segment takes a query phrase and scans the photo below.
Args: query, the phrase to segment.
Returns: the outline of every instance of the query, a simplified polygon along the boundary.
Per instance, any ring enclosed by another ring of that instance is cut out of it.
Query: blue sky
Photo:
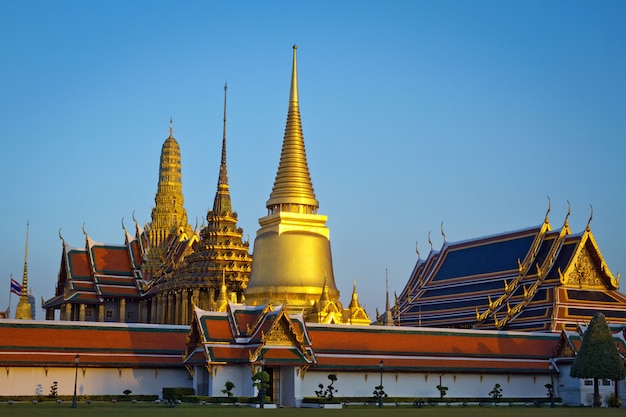
[[[149,222],[157,185],[159,154],[172,117],[182,155],[184,202],[192,224],[205,217],[216,190],[220,153],[223,84],[228,81],[228,164],[232,201],[244,231],[253,241],[276,175],[288,105],[292,45],[297,43],[301,115],[309,165],[321,213],[327,215],[331,236],[335,277],[344,304],[348,304],[354,277],[363,303],[370,314],[384,307],[385,273],[388,269],[390,292],[402,290],[416,261],[415,242],[425,256],[429,230],[436,250],[442,245],[441,221],[448,241],[457,241],[541,224],[551,197],[553,226],[561,227],[570,201],[572,231],[583,232],[593,204],[592,230],[612,273],[626,272],[626,24],[626,2],[548,1],[377,1],[256,2],[162,1],[0,1],[0,123],[3,133],[0,173],[2,191],[0,265],[0,309],[9,306],[9,275],[22,279],[26,225],[30,220],[29,283],[38,301],[53,296],[62,253],[58,229],[71,246],[84,246],[82,223],[92,239],[105,243],[123,243],[122,218],[130,225],[133,211],[140,222]]]

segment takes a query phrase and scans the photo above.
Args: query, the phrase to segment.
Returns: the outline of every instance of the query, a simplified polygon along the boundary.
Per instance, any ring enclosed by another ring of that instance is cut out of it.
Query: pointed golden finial
[[[85,229],[85,224],[83,221],[82,227],[82,231],[86,238],[87,236],[88,238],[88,235]]]
[[[548,207],[546,212],[545,217],[544,223],[549,223],[549,215],[548,217],[550,210],[551,212],[551,201],[549,196],[547,196],[548,202]]]
[[[418,261],[420,258],[420,254],[418,246],[418,241],[416,241],[415,247],[416,253],[418,257]]]
[[[224,89],[223,118],[223,135],[222,142],[221,159],[219,176],[218,183],[218,188],[224,188],[228,189],[228,181],[226,159],[226,135],[227,119],[226,115],[227,109],[227,91],[228,87],[225,81]]]
[[[292,74],[290,94],[290,102],[299,103],[298,90],[297,70],[296,57],[297,49],[297,45],[293,44],[293,53]]]
[[[302,206],[303,212],[311,212],[316,215],[319,206],[314,191],[308,167],[301,121],[299,105],[296,54],[297,48],[294,44],[291,85],[288,113],[279,165],[274,184],[270,197],[266,204],[269,212],[278,212],[287,207]]]
[[[359,307],[358,297],[356,285],[356,278],[354,278],[353,283],[353,290],[350,305],[349,303],[349,308],[352,310]]]
[[[431,253],[433,249],[433,244],[431,240],[431,235],[430,237],[431,232],[429,230],[428,235],[428,242],[431,248]]]
[[[61,234],[61,228],[59,228],[58,231],[58,235],[60,239],[63,243],[63,244],[65,243],[64,239]]]
[[[440,226],[442,237],[443,235],[444,245],[446,241],[446,236],[443,229],[443,221],[442,221]]]
[[[593,218],[593,208],[591,204],[590,205],[590,216],[587,223],[586,229],[588,232],[592,229],[590,229],[590,224]]]
[[[22,285],[20,296],[20,298],[16,307],[16,313],[15,318],[18,319],[32,320],[32,310],[29,298],[28,297],[28,245],[29,225],[29,221],[27,221],[26,236],[25,253],[23,274]]]
[[[127,232],[127,231],[124,224],[124,217],[122,217],[121,220],[121,224],[123,231]]]
[[[169,137],[172,138],[173,138],[174,131],[173,126],[173,121],[172,117],[170,117],[169,128]]]
[[[570,215],[571,211],[571,207],[570,202],[571,201],[567,200],[568,206],[568,210],[565,219],[564,223],[564,227],[569,227],[568,219]]]

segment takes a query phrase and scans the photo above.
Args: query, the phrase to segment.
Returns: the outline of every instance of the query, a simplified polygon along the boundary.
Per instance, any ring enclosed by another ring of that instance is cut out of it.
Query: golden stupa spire
[[[20,297],[16,309],[16,313],[15,318],[18,319],[32,320],[32,310],[30,302],[28,295],[28,271],[27,267],[28,261],[28,242],[29,222],[27,222],[25,254],[23,275],[21,292]]]
[[[392,313],[390,307],[389,299],[388,282],[388,272],[386,268],[386,297],[385,314],[382,321],[384,325],[389,326],[393,326],[394,324]]]
[[[293,211],[315,214],[319,206],[314,191],[308,167],[302,130],[298,97],[298,87],[296,57],[297,46],[293,45],[293,60],[291,84],[288,114],[279,165],[272,191],[266,205],[270,213],[280,211]]]
[[[351,301],[349,305],[350,310],[353,310],[359,307],[360,307],[358,300],[357,288],[356,287],[356,278],[354,278],[353,285],[353,290],[351,298]]]
[[[152,211],[152,220],[149,233],[151,246],[157,246],[161,244],[174,229],[180,226],[186,227],[188,221],[186,212],[184,208],[184,200],[182,190],[181,156],[179,144],[173,136],[173,123],[170,117],[169,136],[163,144],[161,153],[159,171],[159,178],[157,192],[155,198],[155,206]]]
[[[227,169],[226,156],[226,107],[227,85],[225,82],[224,89],[224,105],[223,128],[223,133],[221,155],[221,160],[218,180],[217,191],[214,201],[213,212],[218,215],[230,214],[232,211],[232,206],[230,198],[229,189]]]
[[[328,296],[333,303],[338,302],[339,292],[335,283],[330,245],[329,230],[326,226],[327,216],[318,214],[319,205],[314,192],[308,168],[300,117],[296,60],[296,46],[293,50],[293,61],[287,121],[283,139],[280,161],[273,188],[266,206],[268,211],[266,216],[259,219],[260,228],[255,239],[252,270],[249,283],[245,293],[247,305],[262,305],[268,303],[275,305],[283,304],[289,313],[304,312],[305,316],[313,311],[316,304],[323,295],[323,291],[328,291]]]

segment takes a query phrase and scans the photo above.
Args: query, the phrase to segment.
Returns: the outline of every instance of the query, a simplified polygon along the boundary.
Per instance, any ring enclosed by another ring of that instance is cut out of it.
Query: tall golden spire
[[[250,305],[284,304],[289,312],[304,312],[305,316],[312,311],[315,304],[322,296],[326,297],[326,291],[331,302],[338,302],[339,295],[334,278],[328,228],[326,226],[327,216],[317,214],[319,204],[314,193],[307,162],[300,117],[296,60],[296,47],[294,46],[288,113],[279,165],[272,191],[266,205],[269,214],[259,220],[260,227],[255,240],[252,270],[248,287],[245,293],[246,303]]]
[[[173,136],[172,118],[170,120],[169,136],[163,144],[160,159],[158,188],[155,198],[155,206],[152,212],[152,217],[151,230],[157,233],[151,234],[151,243],[158,245],[171,231],[177,227],[187,225],[187,216],[184,206],[184,200],[182,190],[182,168],[179,144]]]
[[[308,213],[316,213],[319,205],[315,195],[308,167],[302,130],[299,105],[296,57],[297,46],[293,45],[293,60],[288,115],[285,130],[279,166],[272,191],[266,205],[270,212],[281,211],[294,211],[297,206],[299,212]]]
[[[159,177],[154,209],[152,209],[151,222],[147,227],[147,231],[150,247],[147,255],[147,259],[142,268],[144,278],[149,280],[160,268],[163,260],[168,238],[171,234],[176,232],[179,227],[183,227],[186,232],[191,232],[191,227],[188,223],[187,213],[184,207],[184,199],[182,191],[182,180],[180,147],[173,135],[174,134],[172,119],[170,118],[169,136],[162,145],[159,169]]]
[[[223,132],[221,156],[221,161],[218,179],[217,192],[214,199],[213,212],[219,215],[226,214],[230,214],[232,211],[232,206],[230,198],[228,179],[226,159],[226,125],[227,83],[224,86],[224,105],[223,128]]]
[[[207,224],[200,232],[200,240],[194,244],[194,252],[185,257],[184,263],[172,275],[174,285],[182,289],[193,289],[196,304],[199,308],[225,311],[229,299],[239,302],[243,300],[243,293],[248,284],[251,268],[252,258],[249,252],[249,243],[242,240],[243,231],[237,224],[237,213],[233,212],[228,182],[226,152],[226,123],[227,85],[224,84],[224,104],[223,131],[221,151],[221,159],[216,191],[212,208],[208,210],[206,216]]]
[[[29,222],[27,222],[25,254],[23,276],[22,283],[22,287],[20,297],[16,309],[16,319],[32,320],[32,310],[30,302],[28,295],[28,271],[27,267],[28,261],[28,242]]]

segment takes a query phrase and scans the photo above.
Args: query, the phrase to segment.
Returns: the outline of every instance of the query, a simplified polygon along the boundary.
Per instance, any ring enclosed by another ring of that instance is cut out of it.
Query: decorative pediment
[[[571,265],[561,278],[563,285],[570,287],[589,289],[606,289],[610,285],[605,274],[603,273],[598,264],[591,255],[588,247],[585,244],[577,254]]]
[[[296,338],[289,324],[279,318],[275,322],[269,330],[267,334],[264,335],[263,340],[266,345],[294,345],[297,343]]]

